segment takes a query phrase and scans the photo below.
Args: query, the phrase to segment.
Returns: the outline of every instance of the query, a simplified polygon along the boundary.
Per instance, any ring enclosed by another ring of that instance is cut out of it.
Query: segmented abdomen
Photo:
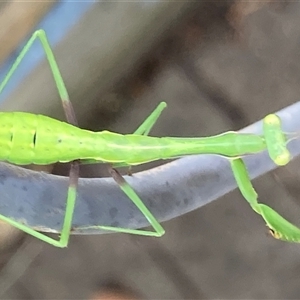
[[[88,136],[90,132],[78,128],[69,124],[50,118],[46,116],[20,112],[0,112],[0,160],[6,161],[20,165],[33,163],[36,164],[49,164],[55,162],[65,162],[78,158],[82,152],[86,152],[85,149],[88,144],[83,140]]]

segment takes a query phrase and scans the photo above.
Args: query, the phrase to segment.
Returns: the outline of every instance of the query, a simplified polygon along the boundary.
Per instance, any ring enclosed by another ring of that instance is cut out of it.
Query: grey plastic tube
[[[169,220],[205,205],[227,193],[237,187],[228,162],[225,158],[213,155],[195,155],[180,159],[156,168],[125,177],[157,219],[161,221]],[[50,232],[59,232],[61,228],[65,210],[66,196],[68,185],[68,178],[24,169],[4,163],[0,163],[0,213],[40,230]],[[83,226],[100,225],[115,226],[127,228],[140,228],[148,225],[147,221],[111,178],[103,178],[99,179],[79,179],[77,202],[73,223],[74,229]],[[277,167],[265,152],[260,154],[248,156],[245,160],[252,178],[257,177]],[[300,101],[282,110],[278,114],[282,119],[283,127],[286,132],[300,132]],[[289,148],[294,158],[300,154],[300,139],[289,142]],[[261,133],[262,123],[258,122],[246,128],[241,132]],[[74,233],[88,234],[95,233],[99,234],[110,232],[99,230],[82,230],[76,229]]]

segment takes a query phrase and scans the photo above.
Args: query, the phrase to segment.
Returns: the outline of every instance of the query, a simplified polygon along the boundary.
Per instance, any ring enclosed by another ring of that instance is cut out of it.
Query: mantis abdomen
[[[125,135],[114,133],[108,131],[94,132],[82,129],[64,122],[59,121],[46,116],[20,112],[2,112],[0,115],[0,160],[6,161],[17,164],[48,164],[56,162],[68,162],[77,159],[85,160],[90,159],[107,162],[134,165],[160,159],[173,158],[191,154],[211,153],[231,157],[241,156],[250,153],[257,153],[267,148],[263,137],[251,134],[238,134],[234,132],[228,132],[217,136],[201,138],[174,138],[168,137],[160,138],[131,134]]]

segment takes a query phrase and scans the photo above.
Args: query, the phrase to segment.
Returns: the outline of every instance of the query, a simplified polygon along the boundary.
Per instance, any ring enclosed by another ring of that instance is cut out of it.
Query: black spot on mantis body
[[[34,132],[33,139],[33,144],[35,147],[36,141],[36,132]]]

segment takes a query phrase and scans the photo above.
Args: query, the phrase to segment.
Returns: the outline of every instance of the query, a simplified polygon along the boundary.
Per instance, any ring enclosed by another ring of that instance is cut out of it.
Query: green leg
[[[86,229],[99,229],[111,231],[115,232],[132,234],[146,236],[160,237],[166,232],[160,224],[133,189],[118,171],[110,166],[109,167],[110,172],[113,178],[122,190],[141,212],[149,222],[152,227],[153,227],[155,231],[151,231],[135,229],[122,228],[107,226],[89,226],[74,228],[74,230],[79,229],[83,230]],[[119,164],[118,167],[122,167]],[[92,163],[97,163],[96,161]],[[93,162],[88,162],[91,163]],[[125,166],[127,165],[122,165]]]
[[[230,160],[233,173],[238,186],[240,191],[243,196],[248,202],[254,211],[261,215],[270,231],[271,234],[277,239],[278,239],[290,242],[300,242],[300,229],[292,224],[281,216],[274,210],[270,207],[264,204],[258,202],[258,196],[254,189],[248,174],[245,164],[241,158]]]
[[[165,232],[163,228],[160,224],[145,205],[140,198],[129,184],[125,180],[121,175],[116,169],[110,168],[110,172],[114,180],[115,180],[122,190],[137,207],[142,213],[153,227],[155,231],[151,231],[134,229],[121,228],[106,226],[89,226],[77,228],[80,229],[100,229],[112,231],[116,232],[133,234],[138,235],[146,236],[161,237]]]
[[[116,164],[109,168],[111,174],[113,178],[122,190],[137,207],[142,213],[152,226],[155,231],[138,230],[134,229],[119,228],[106,226],[96,226],[81,228],[79,229],[91,229],[96,228],[98,229],[109,230],[117,232],[133,234],[147,236],[153,236],[158,237],[162,236],[165,232],[163,228],[149,210],[144,204],[140,198],[133,189],[116,169],[113,168],[118,167],[127,166],[123,164]],[[160,115],[162,111],[166,106],[166,102],[161,102],[157,107],[148,117],[138,128],[133,134],[148,135],[150,131]],[[89,160],[82,163],[96,163],[98,162]]]
[[[126,181],[120,173],[115,169],[109,166],[110,173],[116,182],[122,190],[141,212],[149,222],[155,231],[151,231],[135,229],[122,228],[107,226],[87,226],[75,228],[73,229],[99,229],[112,231],[116,232],[133,234],[138,235],[147,236],[160,237],[166,232],[157,220],[143,202],[133,189]]]
[[[68,244],[71,228],[76,197],[76,191],[78,176],[76,177],[77,172],[78,174],[78,165],[72,165],[70,172],[70,182],[67,194],[67,202],[65,215],[64,219],[63,226],[59,240],[56,240],[21,223],[7,217],[0,215],[0,220],[6,222],[11,225],[40,240],[50,244],[57,247],[62,248],[66,247]]]
[[[0,92],[2,91],[18,66],[36,39],[39,39],[45,52],[48,61],[57,87],[68,122],[77,126],[77,123],[73,109],[63,80],[53,54],[45,33],[43,30],[37,30],[32,36],[24,47],[2,83],[0,85]],[[76,199],[76,193],[79,174],[79,165],[77,161],[71,163],[68,193],[67,191],[67,197],[66,210],[61,233],[59,240],[53,239],[23,224],[4,216],[0,215],[0,219],[33,236],[52,245],[59,247],[66,247],[69,239],[71,228]]]
[[[69,96],[60,72],[53,53],[50,46],[45,33],[44,30],[36,30],[33,34],[22,50],[14,63],[3,81],[0,85],[0,94],[4,88],[11,77],[23,59],[26,54],[30,49],[35,40],[39,39],[45,52],[47,60],[48,60],[52,74],[54,79],[61,99],[64,107],[68,107],[66,109],[71,111],[68,115],[69,122],[73,124],[77,124],[73,109],[69,107],[70,103]]]
[[[165,102],[161,102],[156,108],[147,118],[137,129],[134,133],[134,134],[141,135],[145,135],[147,136],[156,122],[164,108],[166,108],[167,104]]]

